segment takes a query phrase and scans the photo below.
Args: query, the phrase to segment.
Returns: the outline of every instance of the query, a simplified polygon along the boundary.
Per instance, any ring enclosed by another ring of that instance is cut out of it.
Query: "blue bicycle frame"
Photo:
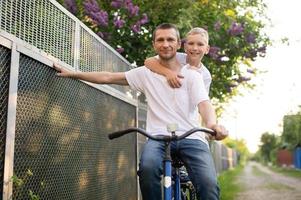
[[[130,128],[125,130],[114,132],[108,135],[109,139],[114,139],[122,136],[129,133],[133,132],[137,132],[151,139],[158,141],[164,141],[165,143],[165,154],[163,162],[164,168],[164,177],[163,181],[164,191],[164,200],[171,200],[172,198],[172,168],[171,149],[170,145],[171,141],[175,141],[183,139],[188,136],[195,132],[202,131],[213,135],[217,134],[215,132],[209,129],[203,128],[194,128],[188,131],[180,136],[175,135],[176,127],[169,127],[168,130],[173,135],[169,136],[161,135],[157,135],[155,136],[151,135],[142,129],[136,128]],[[176,170],[176,174],[174,182],[174,200],[180,200],[181,198],[181,189],[180,182],[179,169],[177,168]]]

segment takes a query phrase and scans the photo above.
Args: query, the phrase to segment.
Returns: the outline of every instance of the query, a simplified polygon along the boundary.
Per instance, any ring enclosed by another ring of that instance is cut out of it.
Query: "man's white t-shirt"
[[[199,120],[197,112],[197,107],[200,102],[209,100],[208,94],[206,91],[201,75],[194,70],[189,70],[187,65],[181,68],[181,72],[184,76],[182,83],[182,87],[178,88],[171,88],[167,82],[166,78],[163,76],[153,72],[145,67],[139,67],[126,72],[125,75],[130,87],[144,93],[146,97],[148,106],[146,128],[148,132],[154,135],[171,135],[167,131],[167,125],[176,123],[178,126],[178,130],[176,134],[180,135],[194,127],[199,127]],[[207,143],[204,133],[199,132],[191,135],[187,138],[194,139],[199,139]]]
[[[208,69],[201,63],[201,67],[196,70],[196,71],[200,73],[203,78],[203,79],[205,86],[206,89],[209,95],[210,86],[212,81],[212,79],[211,75]],[[184,53],[177,52],[176,57],[178,61],[179,61],[182,66],[186,65],[187,63],[187,55],[188,54]]]

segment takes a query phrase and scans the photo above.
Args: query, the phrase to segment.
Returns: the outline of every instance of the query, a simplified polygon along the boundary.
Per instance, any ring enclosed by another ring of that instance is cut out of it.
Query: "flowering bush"
[[[86,0],[79,1],[71,0],[65,0],[64,5],[68,10],[77,16],[99,36],[113,47],[117,52],[121,54],[131,62],[137,62],[138,54],[140,59],[137,63],[141,64],[142,60],[147,56],[147,52],[140,48],[139,47],[147,46],[144,39],[146,32],[144,26],[149,20],[146,13],[140,13],[140,8],[131,1],[133,0],[118,0],[108,1]]]
[[[136,62],[138,66],[143,64],[144,59],[149,56],[153,55],[151,40],[151,33],[158,24],[165,22],[174,23],[179,27],[181,34],[186,33],[193,27],[202,27],[208,30],[210,39],[209,43],[211,47],[208,55],[204,58],[203,62],[209,69],[212,75],[213,79],[210,95],[220,103],[226,102],[238,93],[240,86],[252,88],[253,86],[249,81],[261,70],[253,68],[252,63],[256,58],[265,56],[267,46],[271,44],[269,37],[263,33],[263,29],[268,21],[265,15],[265,4],[260,0],[243,0],[239,1],[231,0],[227,1],[215,0],[201,0],[197,1],[191,0],[159,0],[155,1],[135,0],[114,0],[110,1],[98,0],[61,0],[61,3],[71,12],[77,16],[102,38],[126,58],[131,62]]]

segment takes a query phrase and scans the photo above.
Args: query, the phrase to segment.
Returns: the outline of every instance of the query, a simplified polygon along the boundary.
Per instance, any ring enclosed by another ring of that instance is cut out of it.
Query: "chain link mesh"
[[[29,199],[28,192],[30,190],[42,199],[79,200],[98,199],[106,200],[116,199],[123,200],[137,199],[136,162],[136,135],[131,135],[112,141],[107,140],[107,133],[135,125],[136,112],[135,107],[85,84],[77,80],[60,78],[56,76],[54,70],[28,57],[21,55],[19,75],[16,130],[14,164],[14,174],[25,182],[21,187],[14,184],[13,193],[13,199]]]
[[[21,39],[54,56],[71,65],[73,65],[74,56],[73,47],[75,21],[71,19],[59,9],[47,0],[0,0],[0,28],[7,32],[12,34]]]
[[[11,55],[10,50],[7,49],[1,46],[0,47],[0,181],[0,194],[4,193],[3,192],[3,180],[4,168],[5,148],[6,133],[7,115],[8,96],[9,86],[9,74]],[[0,199],[2,199],[1,195]]]
[[[83,28],[81,28],[80,53],[80,57],[79,70],[84,72],[101,71],[121,72],[130,70],[130,65],[124,61],[119,57],[110,49],[103,44],[103,43],[98,40]],[[129,93],[133,95],[135,93],[128,87],[121,86],[115,85],[110,85],[114,88],[124,93]]]

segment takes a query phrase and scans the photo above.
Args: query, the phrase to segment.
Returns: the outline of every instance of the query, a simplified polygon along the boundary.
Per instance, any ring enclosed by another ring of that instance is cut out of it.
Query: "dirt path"
[[[242,185],[243,189],[243,192],[239,194],[235,200],[301,200],[301,180],[296,178],[284,176],[284,175],[276,173],[263,166],[258,163],[253,162],[249,162],[245,168],[242,174],[238,179],[238,183]]]

